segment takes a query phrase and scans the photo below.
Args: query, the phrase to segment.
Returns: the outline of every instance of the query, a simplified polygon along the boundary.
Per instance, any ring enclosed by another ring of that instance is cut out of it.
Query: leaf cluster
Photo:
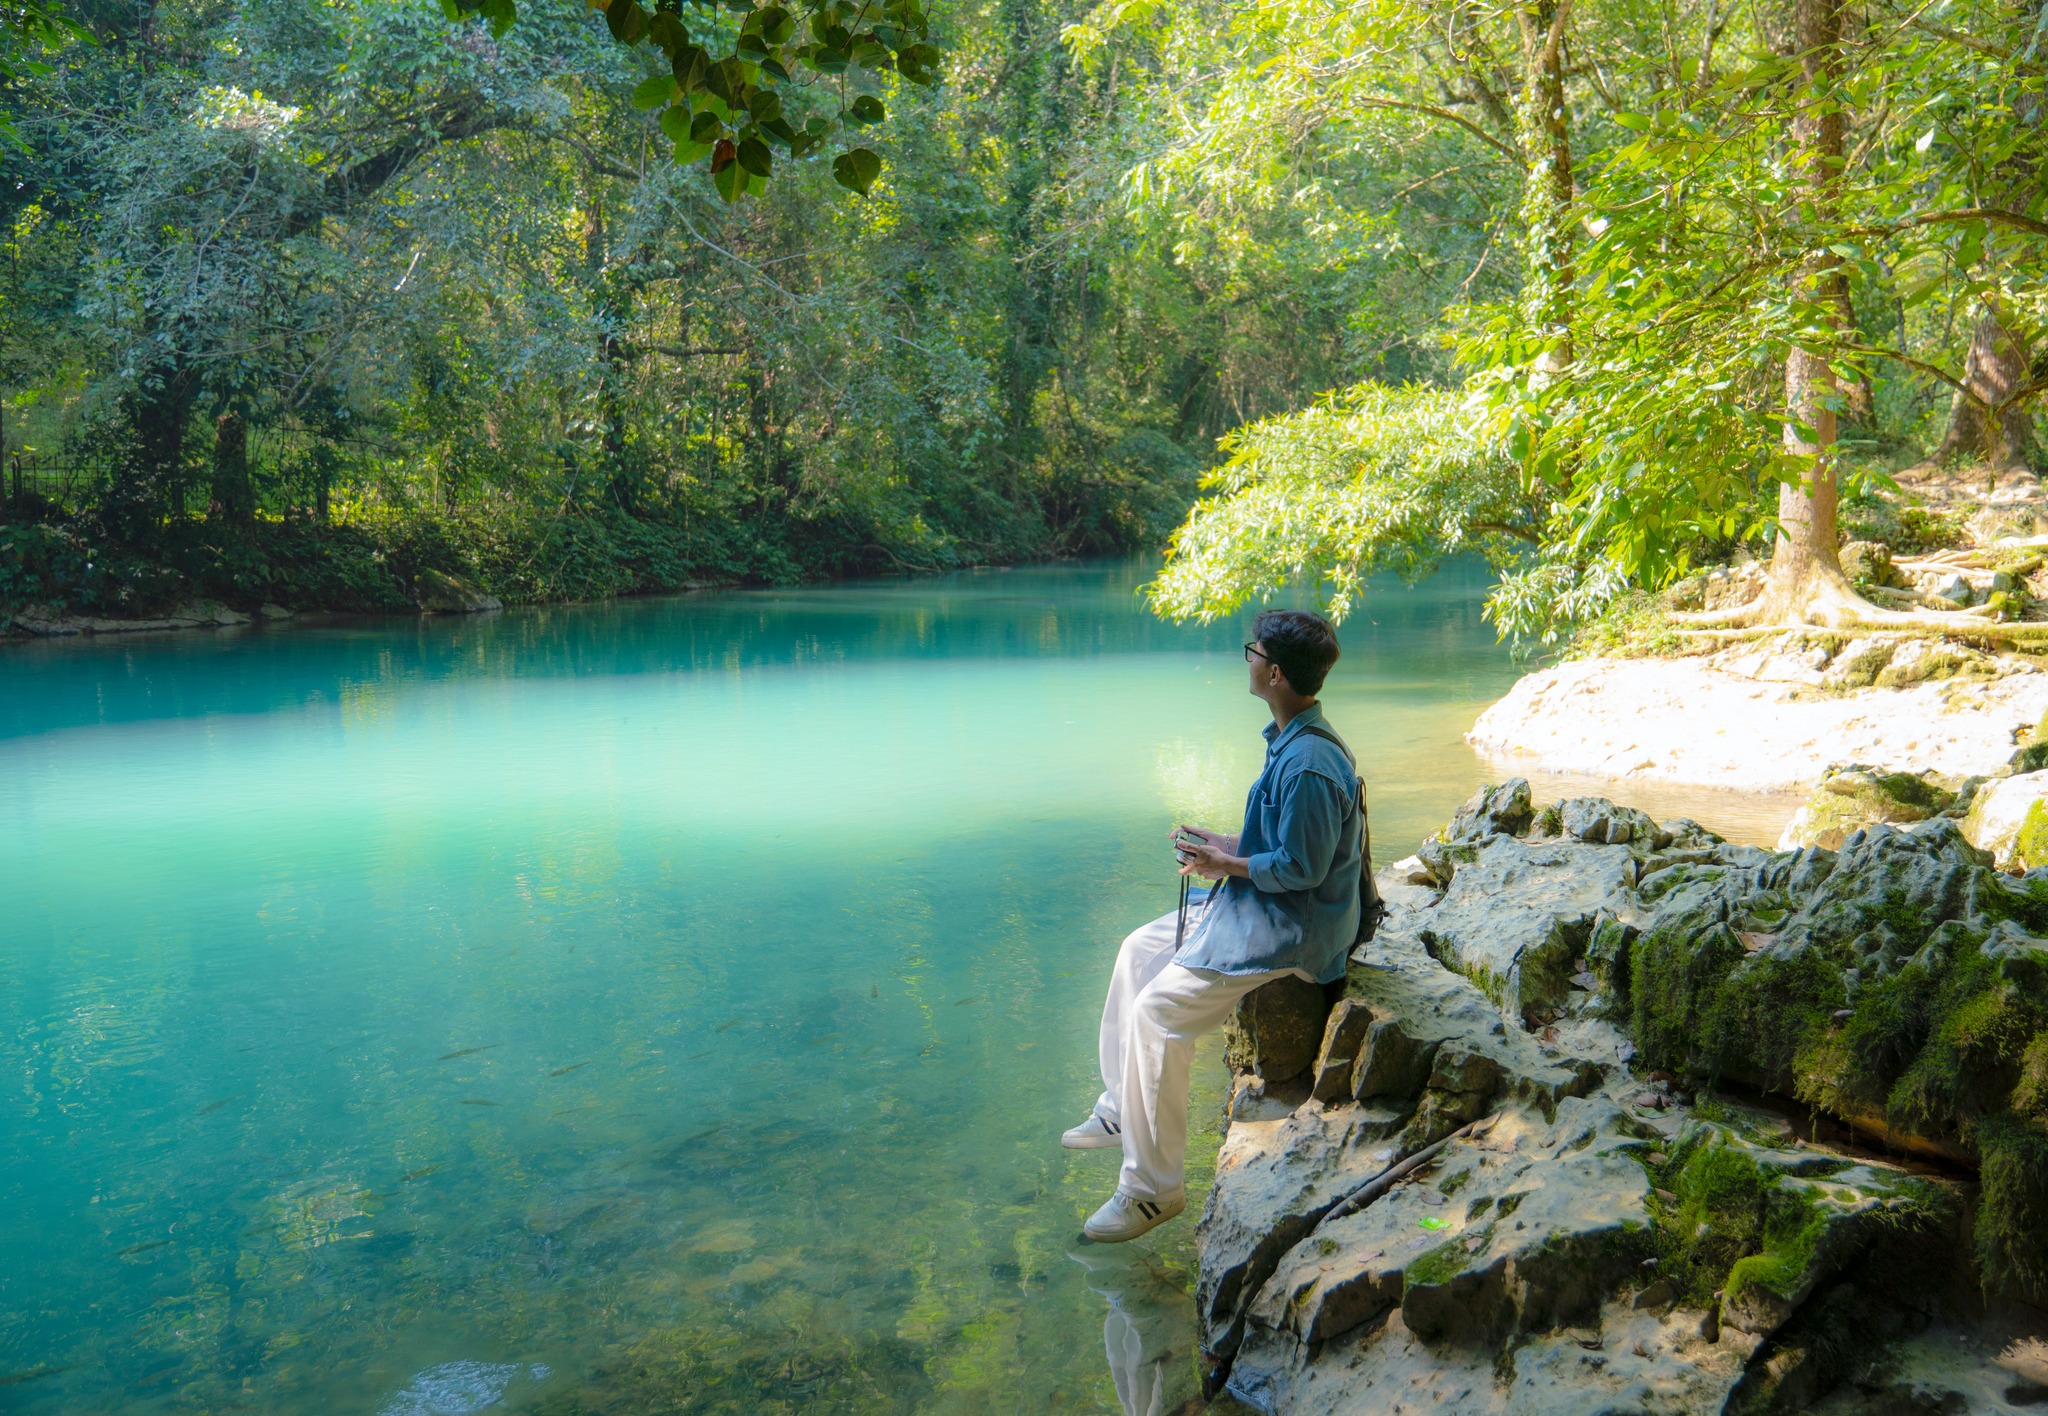
[[[865,92],[853,95],[833,112],[818,104],[819,80],[861,71],[878,76],[892,73],[913,84],[935,83],[940,53],[930,41],[930,18],[921,0],[881,0],[880,4],[839,0],[788,5],[747,0],[694,0],[686,13],[678,0],[661,0],[651,9],[636,0],[588,0],[592,9],[601,10],[612,38],[624,46],[646,46],[661,58],[664,70],[641,81],[631,97],[639,109],[655,111],[678,164],[705,163],[720,197],[729,203],[763,191],[775,168],[775,148],[798,160],[824,147],[838,134],[856,132],[882,122],[887,112],[881,97]],[[832,175],[841,186],[867,196],[881,170],[881,157],[867,146],[854,146],[834,156]],[[441,0],[449,20],[481,15],[501,37],[517,19],[516,0]]]

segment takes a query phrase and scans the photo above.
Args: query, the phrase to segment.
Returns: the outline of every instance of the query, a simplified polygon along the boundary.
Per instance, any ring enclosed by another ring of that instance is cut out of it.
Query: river
[[[1216,1140],[1220,1063],[1199,1068],[1190,1219],[1121,1249],[1077,1245],[1079,1223],[1113,1186],[1114,1156],[1057,1146],[1094,1097],[1094,1019],[1117,938],[1176,898],[1163,834],[1176,817],[1233,830],[1263,746],[1240,652],[1246,626],[1170,627],[1140,608],[1141,568],[1115,563],[512,612],[486,617],[320,624],[0,648],[0,1408],[33,1414],[255,1410],[278,1416],[685,1412],[1118,1412],[1134,1381],[1189,1391],[1193,1213]],[[1384,588],[1351,623],[1324,702],[1369,767],[1377,857],[1391,860],[1441,823],[1484,773],[1460,733],[1517,671],[1478,616],[1484,581],[1460,568],[1413,589]]]

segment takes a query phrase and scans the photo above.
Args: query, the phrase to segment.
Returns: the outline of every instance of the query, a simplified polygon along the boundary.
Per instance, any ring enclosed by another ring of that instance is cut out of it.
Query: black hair
[[[1295,692],[1304,697],[1315,697],[1341,652],[1334,630],[1324,618],[1306,611],[1277,609],[1260,612],[1254,624],[1254,639],[1262,646],[1270,662],[1279,668]]]

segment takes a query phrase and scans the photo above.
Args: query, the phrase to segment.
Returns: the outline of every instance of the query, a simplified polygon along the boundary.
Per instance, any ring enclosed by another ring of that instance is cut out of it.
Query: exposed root
[[[1761,597],[1744,605],[1715,611],[1674,612],[1667,616],[1668,621],[1682,630],[1708,630],[1742,628],[1754,624],[1758,618],[1762,602]]]
[[[1919,612],[1887,611],[1873,608],[1867,615],[1821,626],[1794,620],[1761,621],[1723,628],[1700,628],[1680,624],[1677,631],[1686,638],[1711,643],[1737,643],[1823,627],[1836,632],[1852,634],[1903,630],[1937,636],[1978,648],[2048,650],[2048,622],[1998,622],[1964,612]]]

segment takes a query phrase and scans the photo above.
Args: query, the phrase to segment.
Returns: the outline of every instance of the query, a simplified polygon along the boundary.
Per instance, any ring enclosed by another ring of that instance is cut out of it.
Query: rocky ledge
[[[2048,1183],[2048,873],[2006,875],[1950,815],[1851,830],[1836,849],[1763,850],[1587,797],[1536,812],[1524,781],[1478,795],[1444,831],[1380,878],[1393,915],[1352,961],[1340,999],[1290,981],[1254,993],[1230,1028],[1231,1119],[1201,1224],[1198,1317],[1214,1386],[1265,1412],[1961,1412],[2047,1404]]]

